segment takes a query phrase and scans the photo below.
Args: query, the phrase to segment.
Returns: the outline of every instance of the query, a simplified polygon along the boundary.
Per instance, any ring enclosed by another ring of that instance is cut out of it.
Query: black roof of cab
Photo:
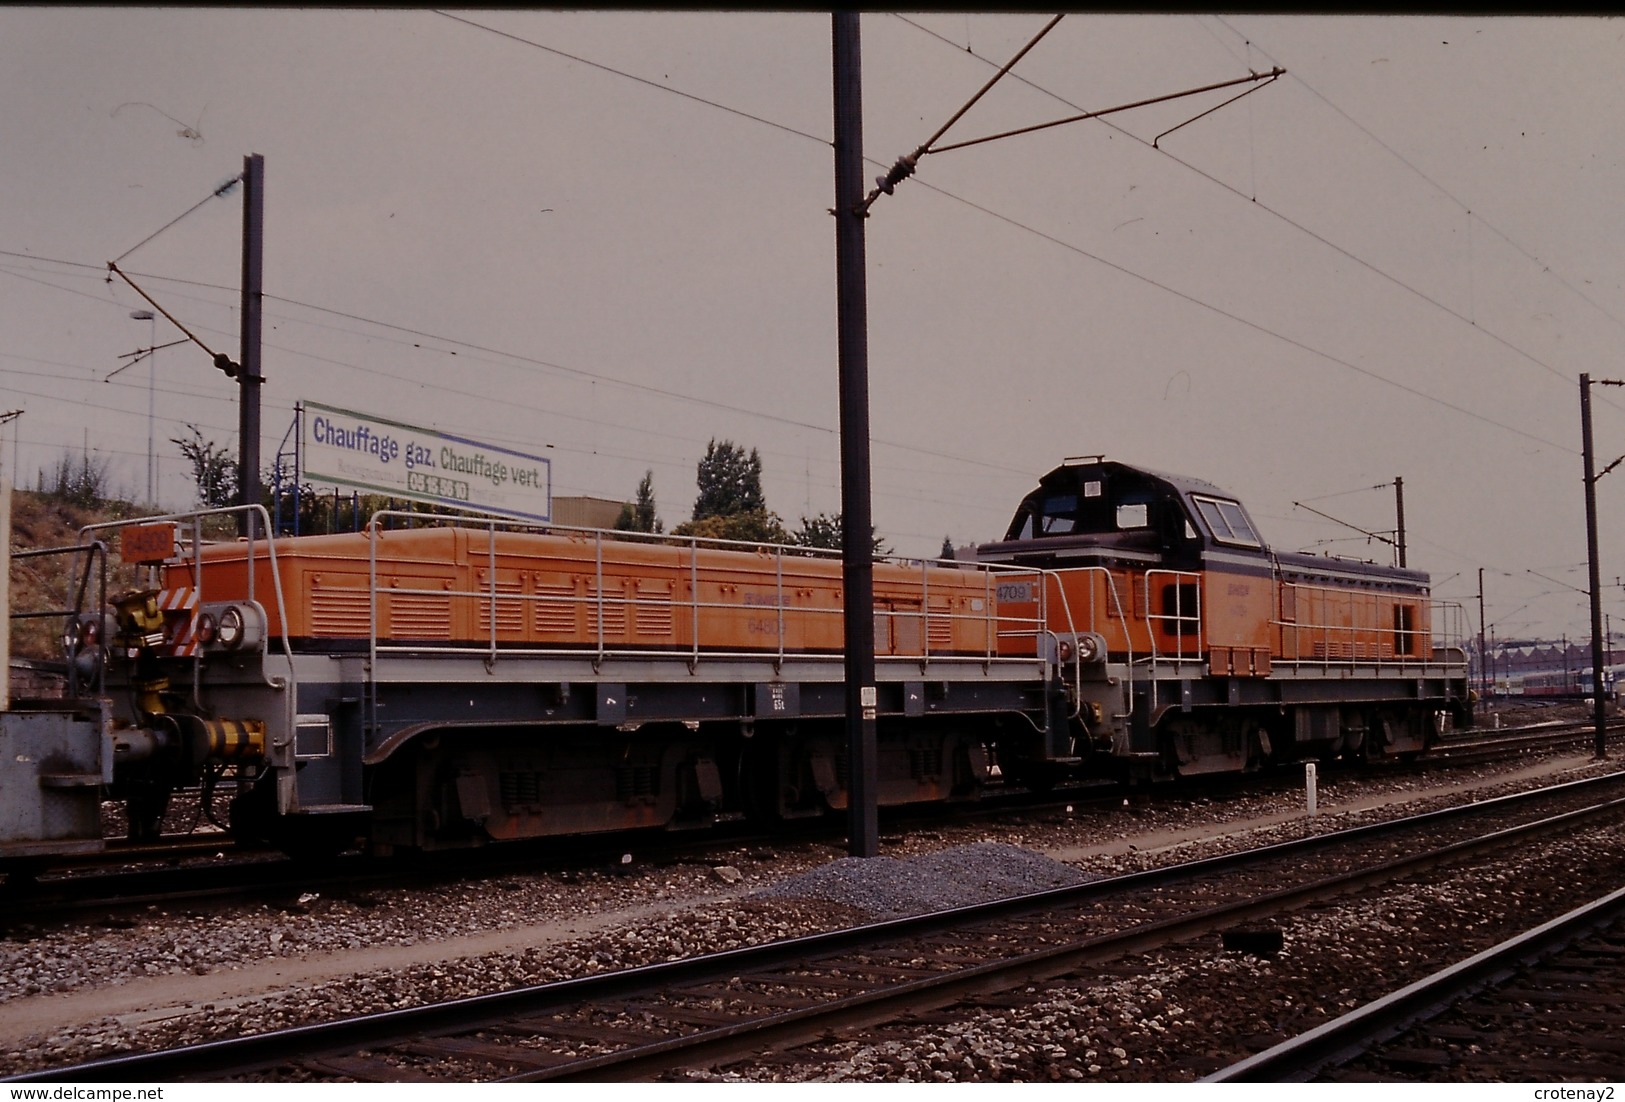
[[[1352,574],[1426,586],[1426,573],[1298,553],[1272,553],[1237,496],[1203,479],[1154,471],[1096,457],[1070,459],[1043,476],[1037,488],[1023,498],[1002,540],[977,547],[978,560],[1040,566],[1099,564],[1156,564],[1176,569],[1197,569],[1207,554],[1219,553],[1232,561],[1237,556],[1271,560],[1286,571],[1305,575]]]
[[[1235,497],[1206,481],[1152,471],[1094,457],[1065,462],[1042,477],[1037,487],[1023,498],[1002,541],[977,548],[982,561],[1016,561],[1035,564],[1081,558],[1126,561],[1197,561],[1216,535],[1198,515],[1196,502],[1221,502],[1232,509],[1235,527],[1225,521],[1218,533],[1231,540],[1239,527],[1252,551],[1266,550]]]

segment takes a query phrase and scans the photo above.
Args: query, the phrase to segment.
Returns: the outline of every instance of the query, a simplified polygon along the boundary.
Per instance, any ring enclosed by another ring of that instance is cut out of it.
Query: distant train
[[[122,798],[134,838],[155,834],[172,791],[185,786],[228,801],[231,831],[302,853],[364,842],[379,853],[634,828],[701,826],[741,816],[781,819],[824,814],[847,806],[841,563],[811,550],[590,530],[536,530],[501,520],[380,516],[362,533],[206,542],[202,513],[87,528],[81,549],[87,605],[70,613],[66,641],[76,715],[101,728],[106,760],[83,763],[74,776],[104,775],[100,786],[4,788],[5,800]],[[1431,601],[1425,573],[1269,550],[1238,498],[1204,482],[1092,458],[1059,465],[1021,503],[1004,539],[976,548],[976,562],[879,560],[874,571],[880,804],[969,800],[1000,786],[1041,787],[1076,779],[1156,780],[1315,758],[1372,759],[1421,751],[1446,727],[1471,721],[1459,608]],[[116,553],[150,571],[153,584],[95,607],[91,564]]]
[[[1535,671],[1513,674],[1499,680],[1498,685],[1504,695],[1517,696],[1579,699],[1592,697],[1594,684],[1593,669],[1589,666],[1578,669],[1568,670]],[[1604,666],[1603,686],[1605,695],[1612,699],[1621,674],[1625,672],[1625,666]]]

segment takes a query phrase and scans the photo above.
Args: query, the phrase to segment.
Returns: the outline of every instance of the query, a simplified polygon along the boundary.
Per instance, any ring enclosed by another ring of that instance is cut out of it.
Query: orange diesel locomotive
[[[1426,573],[1268,549],[1239,499],[1211,484],[1093,458],[1071,461],[1051,471],[1020,505],[1003,541],[978,548],[982,562],[1024,565],[1042,574],[1044,590],[1010,587],[1000,609],[1030,616],[1041,603],[1063,658],[1072,655],[1067,690],[1077,700],[1086,749],[1124,769],[1185,774],[1244,769],[1277,760],[1346,755],[1370,758],[1420,751],[1445,724],[1471,722],[1460,607],[1431,601]]]
[[[128,801],[132,835],[152,833],[174,786],[232,781],[231,829],[295,849],[333,848],[363,836],[378,851],[632,828],[701,825],[748,814],[779,818],[821,814],[846,805],[841,568],[837,558],[806,550],[585,530],[538,530],[474,519],[401,529],[384,513],[364,533],[204,543],[195,517],[87,530],[87,537],[142,549],[155,584],[75,620],[68,635],[76,692],[111,702],[114,791]],[[1059,466],[1022,503],[1004,540],[978,548],[978,563],[877,561],[874,574],[880,803],[970,799],[993,786],[1104,777],[1154,779],[1314,757],[1373,757],[1420,750],[1445,724],[1467,718],[1467,666],[1422,573],[1268,550],[1237,498],[1205,483],[1095,459]]]

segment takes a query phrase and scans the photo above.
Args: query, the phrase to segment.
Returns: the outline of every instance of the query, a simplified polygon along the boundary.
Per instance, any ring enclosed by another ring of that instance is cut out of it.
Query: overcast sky
[[[21,486],[86,448],[130,497],[145,497],[151,430],[163,505],[190,505],[190,474],[170,440],[191,426],[236,453],[236,388],[196,346],[175,346],[105,382],[132,351],[181,334],[128,316],[147,304],[106,270],[112,259],[208,344],[237,354],[243,190],[209,198],[254,152],[265,156],[264,455],[277,454],[300,400],[336,405],[552,458],[554,494],[630,498],[646,469],[668,528],[690,516],[696,463],[713,437],[761,449],[768,503],[786,522],[839,508],[830,19],[821,13],[2,8],[0,37],[0,412],[26,411],[0,431],[0,452]],[[1286,76],[1160,139],[1238,88],[930,156],[867,220],[874,514],[880,537],[904,555],[999,537],[1021,496],[1066,456],[1094,454],[1212,480],[1244,499],[1272,545],[1392,561],[1392,549],[1357,533],[1395,529],[1394,478],[1403,478],[1410,565],[1432,572],[1438,596],[1465,601],[1476,631],[1479,573],[1497,637],[1584,635],[1587,621],[1579,374],[1625,379],[1624,22],[1584,18],[1151,16],[1071,13],[941,139],[943,144],[1283,68]],[[932,136],[1050,17],[953,13],[863,16],[864,150],[876,174]],[[1598,482],[1606,610],[1625,628],[1625,470]],[[1625,451],[1625,389],[1593,388],[1598,469]]]

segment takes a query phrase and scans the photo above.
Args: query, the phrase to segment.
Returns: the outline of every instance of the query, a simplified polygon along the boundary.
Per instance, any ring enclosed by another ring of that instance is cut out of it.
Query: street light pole
[[[150,324],[150,334],[148,354],[149,364],[149,390],[147,479],[146,500],[147,504],[156,504],[155,491],[155,370],[156,344],[156,315],[152,310],[140,309],[131,312],[129,316],[135,320],[148,320]]]

